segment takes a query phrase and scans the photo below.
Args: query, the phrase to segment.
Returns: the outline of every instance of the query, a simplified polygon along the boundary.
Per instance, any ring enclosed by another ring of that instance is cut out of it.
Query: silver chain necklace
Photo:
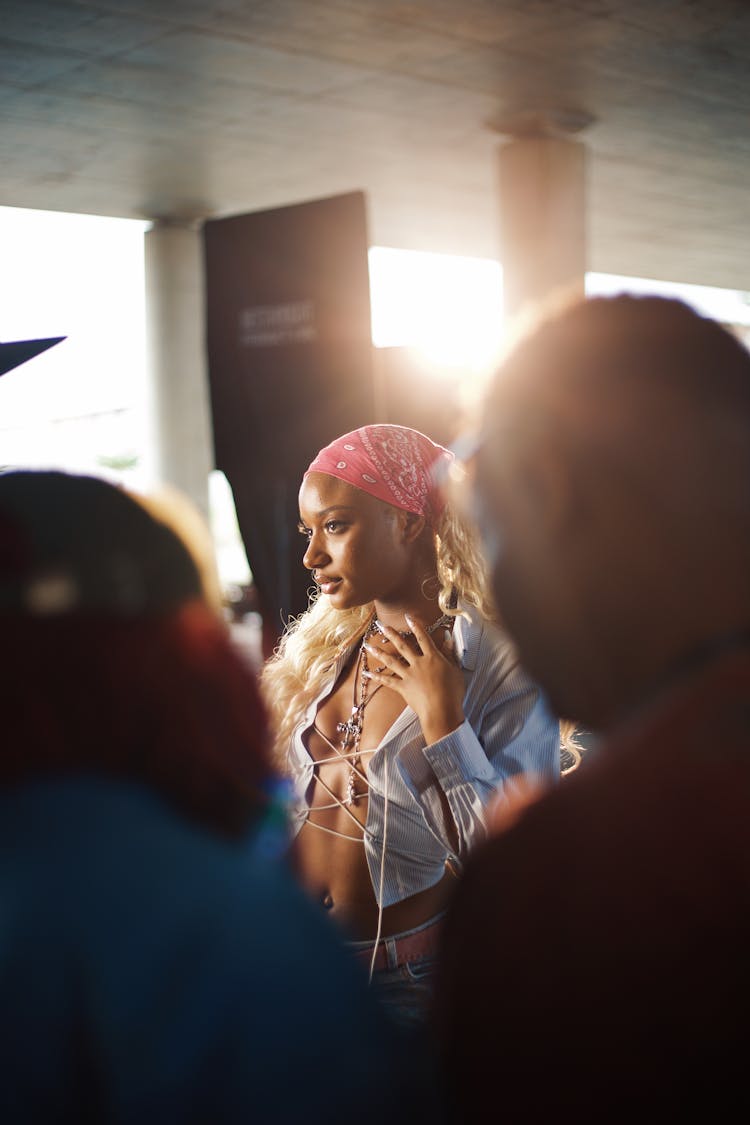
[[[342,737],[339,751],[349,758],[349,771],[343,804],[349,806],[365,795],[367,791],[358,792],[356,786],[357,778],[362,777],[361,760],[359,750],[366,706],[383,684],[378,684],[370,694],[369,689],[369,678],[360,674],[368,669],[365,645],[375,633],[384,634],[384,626],[377,618],[373,618],[362,638],[357,658],[353,689],[353,704],[350,717],[336,725],[336,730]],[[452,621],[452,615],[444,614],[427,628],[428,635]],[[411,630],[398,631],[400,636],[404,638],[415,635]]]
[[[429,626],[426,631],[430,636],[440,627],[449,623],[453,620],[452,615],[445,613]],[[372,623],[375,631],[384,634],[385,626],[376,617]],[[413,630],[396,630],[402,638],[414,636]]]

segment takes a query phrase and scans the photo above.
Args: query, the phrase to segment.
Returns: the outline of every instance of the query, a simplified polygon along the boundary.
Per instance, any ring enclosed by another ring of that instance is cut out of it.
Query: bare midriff
[[[350,773],[349,765],[343,761],[331,761],[343,738],[336,725],[345,722],[351,715],[356,659],[342,675],[331,693],[318,709],[314,725],[305,736],[306,748],[316,763],[315,776],[306,795],[311,815],[296,837],[293,858],[300,877],[310,893],[338,920],[353,940],[374,939],[378,931],[379,909],[362,841],[368,806],[367,785],[361,778],[355,777],[355,799],[343,807],[335,799],[344,800]],[[383,909],[380,927],[381,938],[422,925],[444,908],[454,878],[447,873],[437,884]],[[395,692],[383,686],[368,702],[363,721],[359,770],[365,777],[373,752],[367,747],[377,747],[404,708],[403,699]]]

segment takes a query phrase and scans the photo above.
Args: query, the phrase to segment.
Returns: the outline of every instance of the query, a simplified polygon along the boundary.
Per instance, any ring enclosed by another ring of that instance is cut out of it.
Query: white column
[[[170,484],[185,493],[208,518],[208,477],[213,467],[213,456],[205,338],[205,315],[202,237],[199,224],[159,220],[145,236],[146,335],[155,451],[154,473],[157,483]]]
[[[586,149],[581,142],[558,136],[539,135],[518,137],[505,142],[499,150],[500,252],[503,266],[505,315],[510,317],[561,288],[583,296],[586,266],[586,204],[585,193]]]

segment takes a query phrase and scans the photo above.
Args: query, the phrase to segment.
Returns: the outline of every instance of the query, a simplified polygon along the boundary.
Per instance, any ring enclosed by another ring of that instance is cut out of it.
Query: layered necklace
[[[357,657],[353,688],[353,703],[351,713],[348,719],[337,724],[336,730],[342,737],[337,753],[348,761],[349,770],[344,797],[342,803],[347,807],[356,803],[359,798],[366,796],[368,788],[366,776],[362,767],[360,745],[366,707],[383,684],[378,684],[370,691],[369,676],[361,674],[369,671],[367,650],[365,646],[376,633],[384,636],[384,625],[375,617],[369,624],[361,641]],[[428,636],[452,621],[451,615],[443,614],[427,628]],[[398,631],[399,635],[404,638],[414,635],[410,630]],[[358,779],[365,783],[361,792],[357,787]],[[375,671],[382,672],[385,668],[379,667]]]
[[[355,804],[358,798],[366,794],[366,780],[362,770],[360,747],[365,708],[382,685],[377,685],[370,691],[369,678],[361,673],[369,671],[365,646],[378,630],[376,626],[377,619],[373,619],[362,638],[357,656],[353,688],[353,702],[350,718],[337,724],[336,731],[342,736],[338,752],[349,761],[349,770],[343,802],[346,807]],[[358,792],[356,786],[358,777],[365,781],[365,790]]]

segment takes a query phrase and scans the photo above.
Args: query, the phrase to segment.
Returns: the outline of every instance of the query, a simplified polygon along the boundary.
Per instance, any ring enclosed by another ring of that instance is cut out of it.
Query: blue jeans
[[[372,974],[371,985],[377,998],[391,1018],[400,1025],[415,1030],[424,1027],[428,1019],[432,1000],[433,984],[437,961],[437,952],[433,950],[413,956],[399,964],[398,943],[400,939],[413,935],[435,924],[443,915],[438,915],[419,926],[381,940],[380,944],[385,950],[388,967],[376,969]],[[358,959],[370,967],[365,955],[373,949],[372,941],[349,941],[346,946],[358,954]]]

